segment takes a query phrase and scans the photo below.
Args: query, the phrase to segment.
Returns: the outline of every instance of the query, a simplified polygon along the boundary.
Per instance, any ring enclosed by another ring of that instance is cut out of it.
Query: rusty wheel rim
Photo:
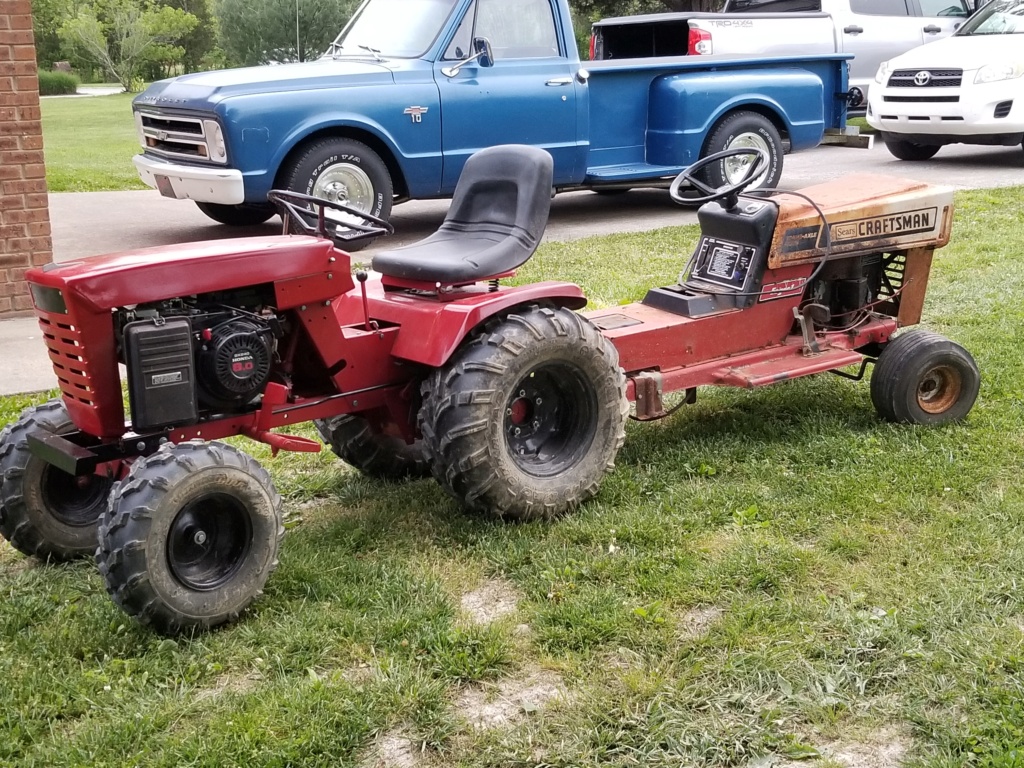
[[[959,399],[962,388],[962,380],[959,371],[951,365],[941,365],[928,370],[921,379],[917,391],[917,399],[919,407],[928,414],[940,414],[950,409]]]

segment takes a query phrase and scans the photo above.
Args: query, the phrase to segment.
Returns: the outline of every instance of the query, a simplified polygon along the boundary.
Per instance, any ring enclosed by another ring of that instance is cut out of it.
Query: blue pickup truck
[[[847,66],[844,55],[653,57],[582,63],[578,54],[567,0],[366,0],[323,57],[315,61],[193,74],[156,82],[134,100],[133,110],[143,153],[133,159],[143,181],[169,197],[194,200],[209,217],[228,225],[248,225],[268,220],[275,212],[266,199],[270,188],[285,188],[345,203],[385,219],[398,201],[451,196],[466,159],[478,149],[507,142],[544,147],[555,159],[555,190],[590,189],[600,192],[667,185],[679,171],[702,156],[731,147],[752,146],[765,150],[771,159],[757,185],[773,188],[781,175],[784,145],[794,150],[817,146],[827,128],[843,128],[846,116]],[[707,181],[718,186],[744,172],[746,159],[730,158],[713,168]]]

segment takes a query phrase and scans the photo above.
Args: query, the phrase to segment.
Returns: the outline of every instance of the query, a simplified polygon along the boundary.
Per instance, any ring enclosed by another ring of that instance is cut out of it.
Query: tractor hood
[[[234,96],[314,90],[340,87],[374,85],[394,82],[393,72],[382,63],[364,60],[349,60],[325,58],[310,62],[222,70],[185,75],[157,82],[133,100],[134,106],[167,107],[205,109]]]

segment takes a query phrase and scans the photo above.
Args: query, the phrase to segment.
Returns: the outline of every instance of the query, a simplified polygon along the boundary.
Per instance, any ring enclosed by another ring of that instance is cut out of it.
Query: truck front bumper
[[[133,160],[142,181],[149,186],[160,191],[163,196],[179,199],[190,199],[195,201],[228,205],[236,205],[244,202],[244,186],[242,173],[235,169],[194,166],[170,163],[144,155],[135,155]]]

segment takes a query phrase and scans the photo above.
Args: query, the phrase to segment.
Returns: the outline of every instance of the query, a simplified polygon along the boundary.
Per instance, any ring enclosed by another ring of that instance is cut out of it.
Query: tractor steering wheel
[[[686,205],[701,204],[715,200],[725,199],[724,207],[730,209],[735,206],[740,192],[752,185],[769,161],[767,153],[757,147],[739,147],[725,150],[702,158],[679,173],[670,185],[670,194],[674,202]],[[714,188],[696,177],[698,173],[709,166],[729,158],[742,156],[751,156],[753,160],[737,182],[718,188]],[[701,192],[704,196],[684,197],[680,194],[680,188],[685,181],[690,187]]]
[[[394,228],[389,222],[366,212],[345,204],[293,191],[276,189],[268,193],[268,200],[278,207],[284,222],[284,234],[290,234],[290,223],[294,223],[301,233],[319,236],[331,240],[339,245],[346,242],[364,238],[390,234],[394,233]],[[342,221],[325,216],[327,208],[346,214],[346,219]],[[352,221],[350,217],[355,217],[361,221]]]

